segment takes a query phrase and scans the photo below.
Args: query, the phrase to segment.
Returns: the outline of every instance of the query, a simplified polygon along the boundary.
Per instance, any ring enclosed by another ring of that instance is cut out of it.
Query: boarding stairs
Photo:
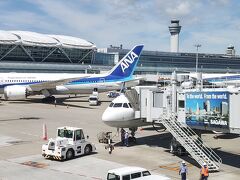
[[[203,142],[199,136],[187,125],[178,121],[176,116],[173,112],[169,117],[164,113],[165,114],[160,120],[160,121],[176,139],[188,152],[198,163],[202,166],[204,162],[206,163],[209,169],[209,172],[218,171],[222,162],[221,158],[209,147],[204,143]]]

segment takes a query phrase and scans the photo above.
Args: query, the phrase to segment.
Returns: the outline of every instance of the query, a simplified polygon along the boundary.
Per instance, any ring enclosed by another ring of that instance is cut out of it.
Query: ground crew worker
[[[121,130],[121,141],[122,145],[124,145],[125,133],[125,131],[122,127]]]
[[[185,161],[182,161],[179,171],[179,175],[181,175],[181,180],[186,180],[187,171],[187,167]]]
[[[108,149],[109,154],[111,154],[114,148],[114,147],[111,143],[111,139],[108,139],[108,145],[105,146],[105,149]]]
[[[125,132],[124,141],[124,145],[128,147],[128,143],[129,135],[127,131]]]
[[[201,180],[207,180],[209,175],[209,171],[206,163],[204,161],[203,166],[204,167],[202,167],[200,172],[201,178]]]

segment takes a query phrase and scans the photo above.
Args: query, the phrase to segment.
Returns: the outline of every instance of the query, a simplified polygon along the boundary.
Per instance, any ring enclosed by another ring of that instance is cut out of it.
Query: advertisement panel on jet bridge
[[[216,128],[229,128],[229,92],[221,91],[223,92],[189,92],[185,94],[186,102],[185,110],[186,114],[186,123],[191,126],[202,126]]]

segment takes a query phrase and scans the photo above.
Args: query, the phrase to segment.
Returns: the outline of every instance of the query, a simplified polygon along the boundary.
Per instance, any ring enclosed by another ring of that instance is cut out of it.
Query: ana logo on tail
[[[109,76],[113,76],[118,78],[132,78],[132,75],[135,69],[139,59],[141,53],[143,48],[143,45],[137,45],[124,56],[112,69],[108,74]]]
[[[133,63],[136,58],[138,58],[138,55],[136,54],[132,51],[121,63],[121,65],[120,63],[123,74],[125,71],[125,69],[128,69],[129,65]]]

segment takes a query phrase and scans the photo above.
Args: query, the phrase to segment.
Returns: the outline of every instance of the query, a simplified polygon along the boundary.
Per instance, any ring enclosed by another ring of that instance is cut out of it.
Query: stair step
[[[175,115],[173,118],[173,116],[167,119],[161,119],[163,124],[176,139],[182,146],[186,148],[195,160],[200,164],[204,163],[202,162],[207,162],[208,166],[210,170],[218,170],[221,163],[221,159],[209,148],[207,148],[204,144],[189,126],[184,125],[181,123],[177,121]]]

